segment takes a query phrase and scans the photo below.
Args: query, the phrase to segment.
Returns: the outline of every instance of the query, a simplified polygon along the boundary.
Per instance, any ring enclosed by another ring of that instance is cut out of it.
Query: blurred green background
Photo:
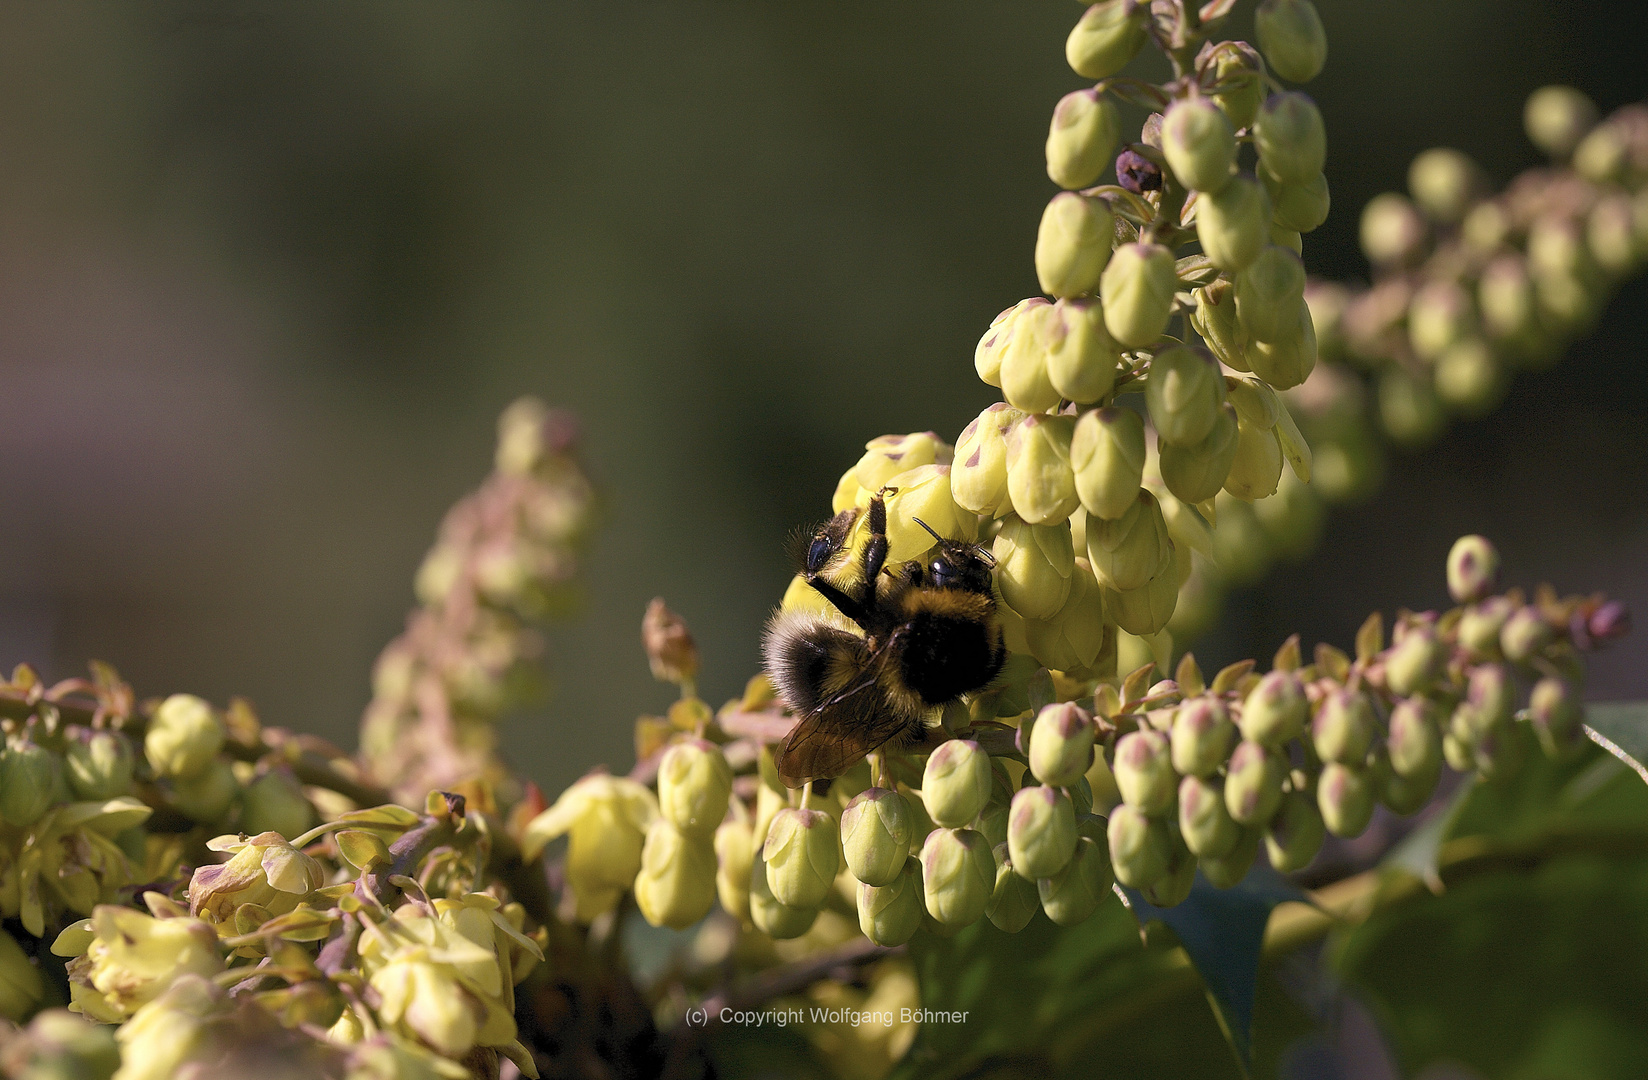
[[[374,655],[402,626],[413,572],[444,510],[489,469],[495,414],[528,391],[578,412],[608,518],[589,561],[586,611],[552,637],[556,696],[505,733],[516,763],[553,793],[594,762],[629,765],[632,720],[670,697],[648,677],[637,628],[647,599],[661,594],[689,620],[703,650],[705,695],[718,702],[755,671],[757,632],[789,575],[780,551],[788,530],[824,514],[837,477],[873,435],[931,428],[951,438],[995,395],[972,374],[971,349],[994,313],[1035,290],[1030,247],[1049,184],[1040,154],[1052,103],[1080,82],[1062,63],[1062,41],[1081,9],[1063,1],[781,4],[771,2],[397,3],[4,3],[0,17],[0,662],[31,661],[58,678],[107,658],[148,694],[249,695],[267,721],[353,741]],[[1335,512],[1320,552],[1233,599],[1222,627],[1197,649],[1212,664],[1271,650],[1290,631],[1347,644],[1368,609],[1443,604],[1442,558],[1456,534],[1481,530],[1503,545],[1508,581],[1607,590],[1648,611],[1647,287],[1628,284],[1595,333],[1550,374],[1522,377],[1496,416],[1456,428],[1425,455],[1394,458],[1385,490],[1367,505]],[[1577,84],[1608,110],[1646,93],[1638,4],[1320,0],[1332,47],[1327,72],[1310,87],[1328,120],[1334,215],[1306,244],[1307,267],[1340,279],[1366,273],[1353,241],[1361,203],[1402,183],[1410,156],[1436,143],[1460,146],[1500,182],[1537,160],[1519,130],[1523,98],[1548,81]],[[1648,647],[1640,634],[1594,663],[1593,698],[1648,697]],[[1252,4],[1242,4],[1231,32],[1250,33]]]

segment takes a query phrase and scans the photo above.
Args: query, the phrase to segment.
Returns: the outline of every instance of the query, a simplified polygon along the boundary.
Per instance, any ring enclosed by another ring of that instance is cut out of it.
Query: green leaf
[[[1586,710],[1585,735],[1634,771],[1644,782],[1648,782],[1648,769],[1644,763],[1648,761],[1648,702],[1613,702],[1588,704]]]
[[[1284,901],[1310,902],[1309,897],[1265,864],[1259,864],[1237,885],[1228,889],[1217,889],[1198,873],[1189,897],[1178,906],[1163,909],[1150,905],[1138,891],[1122,888],[1141,927],[1157,920],[1173,930],[1205,984],[1209,1001],[1245,1076],[1251,1070],[1254,1002],[1265,931],[1272,909]]]

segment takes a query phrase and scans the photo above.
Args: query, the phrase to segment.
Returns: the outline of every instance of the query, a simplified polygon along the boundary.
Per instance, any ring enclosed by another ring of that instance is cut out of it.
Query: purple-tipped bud
[[[1017,873],[1028,879],[1049,877],[1063,869],[1073,852],[1077,835],[1074,807],[1070,799],[1055,788],[1032,786],[1020,790],[1013,798],[1008,820],[1007,841],[1010,860]]]
[[[1178,785],[1178,777],[1172,767],[1169,741],[1162,733],[1152,730],[1140,730],[1122,737],[1116,744],[1113,773],[1124,802],[1146,814],[1157,815],[1165,812],[1172,806]]]
[[[1366,770],[1353,766],[1332,762],[1324,766],[1318,783],[1317,796],[1322,818],[1328,831],[1339,837],[1351,838],[1361,835],[1371,820],[1376,793],[1372,779]]]
[[[1225,802],[1223,778],[1215,776],[1204,778],[1187,775],[1179,785],[1179,824],[1182,837],[1190,851],[1200,857],[1218,857],[1226,854],[1235,846],[1241,831],[1230,815]]]
[[[1236,730],[1221,699],[1217,696],[1205,695],[1193,698],[1181,705],[1175,714],[1171,731],[1171,760],[1174,770],[1185,776],[1209,777],[1223,765],[1235,740]]]
[[[1600,606],[1586,621],[1586,632],[1593,642],[1611,641],[1621,637],[1628,633],[1631,627],[1630,613],[1622,601],[1610,601]]]
[[[1515,609],[1511,601],[1503,597],[1494,596],[1465,608],[1457,627],[1458,642],[1474,656],[1483,659],[1501,659],[1500,635],[1506,622]]]
[[[1308,710],[1308,703],[1298,678],[1289,671],[1272,671],[1265,676],[1247,696],[1239,723],[1244,739],[1267,746],[1278,746],[1302,733]]]
[[[1287,772],[1286,760],[1275,750],[1253,741],[1242,741],[1232,755],[1225,785],[1226,806],[1232,818],[1240,825],[1263,826],[1273,815],[1281,803],[1283,780]]]
[[[1471,707],[1473,725],[1479,734],[1509,722],[1514,711],[1516,687],[1508,669],[1501,664],[1484,664],[1473,669],[1470,674],[1467,700]]]
[[[1116,171],[1119,185],[1125,189],[1138,194],[1161,189],[1162,183],[1162,175],[1160,167],[1145,157],[1128,148],[1116,158]]]
[[[1092,765],[1094,742],[1097,730],[1091,714],[1072,703],[1059,703],[1045,706],[1037,716],[1030,736],[1028,760],[1031,771],[1042,783],[1058,787],[1068,787],[1078,782]]]
[[[1317,709],[1312,725],[1313,744],[1321,760],[1353,764],[1362,761],[1371,745],[1375,731],[1375,720],[1370,702],[1364,693],[1340,687],[1324,697]]]
[[[1124,803],[1112,811],[1107,826],[1107,838],[1111,864],[1118,881],[1127,886],[1138,889],[1148,888],[1167,872],[1172,852],[1172,841],[1164,819],[1149,817]]]
[[[1400,777],[1417,777],[1435,771],[1441,761],[1441,738],[1435,706],[1425,698],[1417,697],[1404,700],[1397,704],[1391,714],[1387,748],[1392,771]]]
[[[1141,890],[1148,902],[1157,907],[1167,908],[1176,906],[1188,898],[1193,885],[1198,860],[1187,848],[1180,837],[1170,834],[1171,846],[1166,872],[1152,884]]]
[[[1435,681],[1446,655],[1431,624],[1409,626],[1404,635],[1387,651],[1384,662],[1387,685],[1393,693],[1403,696],[1424,692]]]
[[[1549,757],[1559,758],[1581,741],[1580,731],[1583,720],[1583,708],[1579,695],[1570,683],[1558,677],[1546,676],[1536,684],[1531,694],[1529,704],[1529,718],[1543,750]]]
[[[940,828],[930,833],[923,847],[921,862],[924,897],[927,910],[933,919],[944,926],[957,928],[972,924],[982,918],[994,891],[996,871],[994,858],[984,837],[974,830]]]
[[[1037,880],[1037,894],[1042,907],[1053,922],[1061,926],[1073,926],[1088,919],[1111,894],[1114,877],[1105,847],[1093,839],[1081,837],[1067,866],[1056,875]]]
[[[1241,882],[1245,878],[1257,855],[1261,838],[1261,830],[1254,828],[1243,828],[1235,845],[1228,854],[1215,858],[1204,857],[1200,861],[1200,869],[1207,880],[1217,888],[1230,888]]]
[[[1505,657],[1516,664],[1527,663],[1545,647],[1554,638],[1554,632],[1549,623],[1537,609],[1531,606],[1524,606],[1510,615],[1501,632],[1500,644]]]
[[[1447,558],[1447,577],[1449,592],[1456,602],[1463,604],[1483,600],[1496,590],[1500,561],[1499,553],[1492,543],[1482,536],[1473,534],[1459,538],[1453,545]]]

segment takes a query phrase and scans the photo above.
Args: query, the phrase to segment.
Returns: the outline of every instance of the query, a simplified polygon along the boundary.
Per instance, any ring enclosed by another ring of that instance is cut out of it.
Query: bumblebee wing
[[[841,656],[837,675],[850,671],[857,677],[817,705],[791,732],[774,757],[781,779],[790,787],[799,787],[808,780],[830,778],[840,775],[865,756],[907,728],[907,718],[891,709],[876,690],[879,668],[890,641],[872,652],[861,637],[851,636],[850,654]]]

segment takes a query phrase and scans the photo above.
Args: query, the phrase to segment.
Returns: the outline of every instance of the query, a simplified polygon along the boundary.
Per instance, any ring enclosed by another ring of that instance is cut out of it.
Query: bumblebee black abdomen
[[[940,705],[987,685],[1000,670],[1004,657],[999,630],[993,623],[924,612],[909,622],[899,660],[903,681],[929,705]]]

